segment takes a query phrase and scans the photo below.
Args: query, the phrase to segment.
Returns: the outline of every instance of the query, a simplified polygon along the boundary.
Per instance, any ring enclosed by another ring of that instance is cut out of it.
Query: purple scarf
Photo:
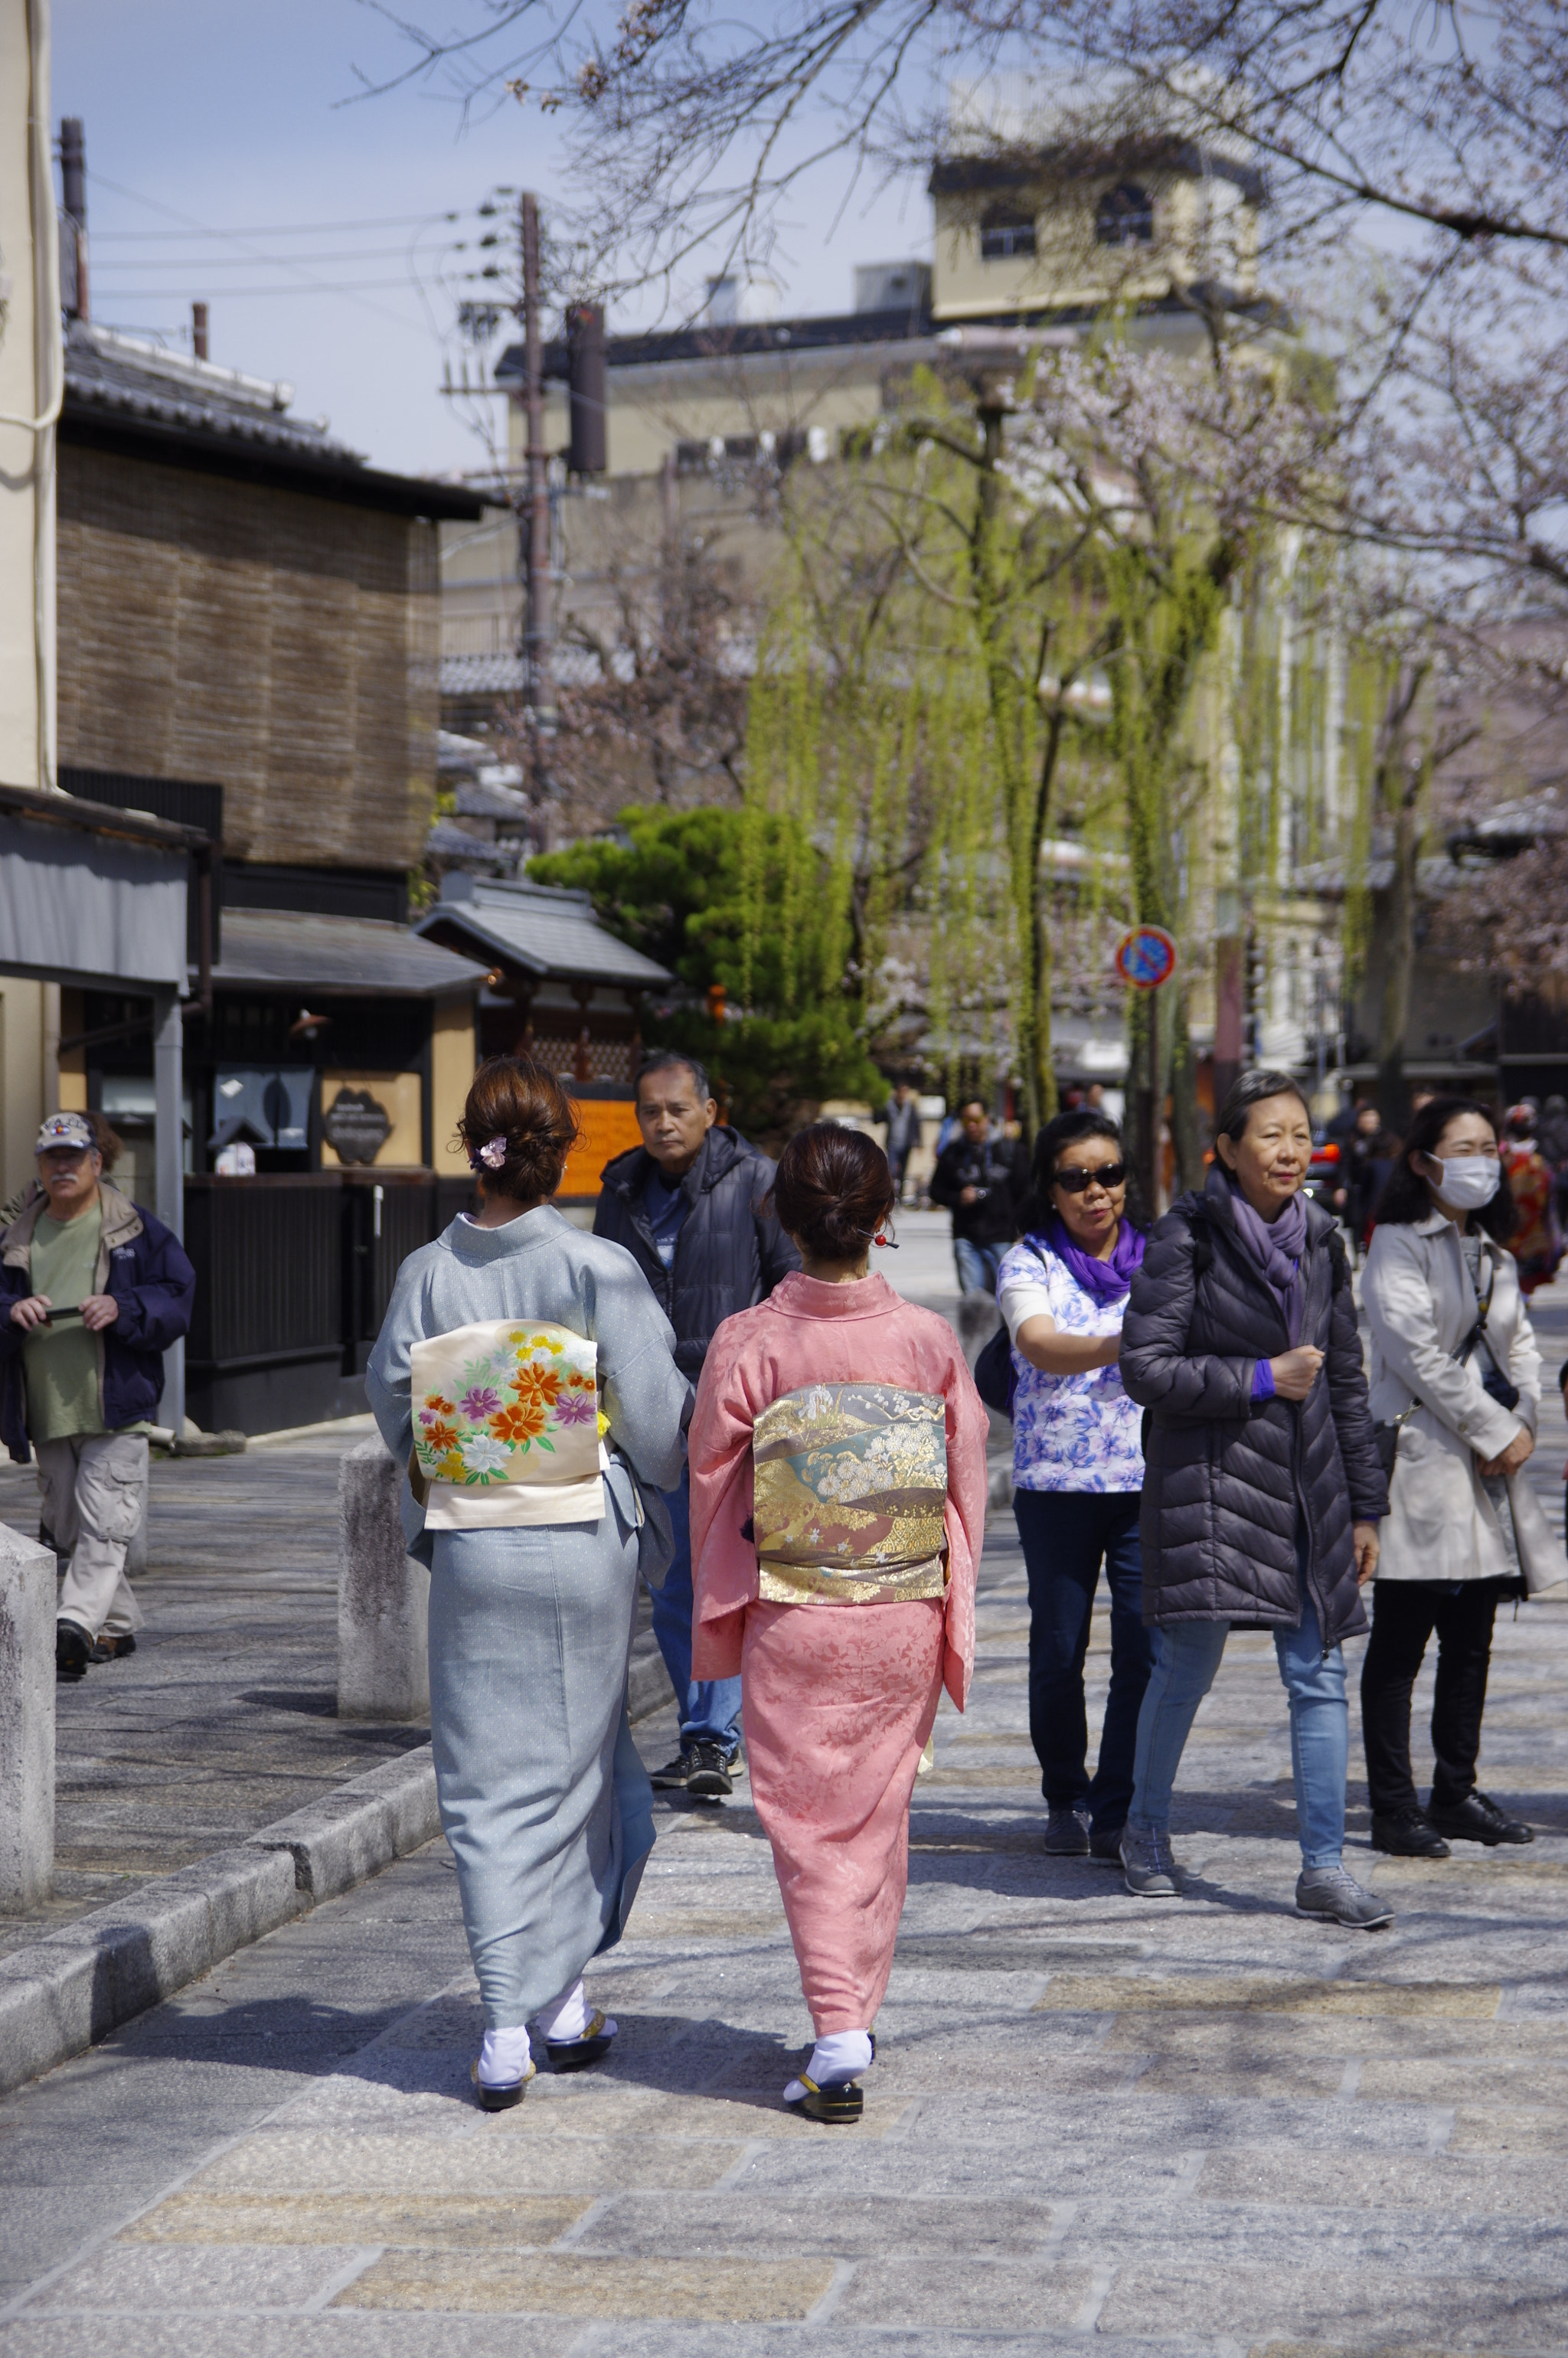
[[[1238,1236],[1258,1265],[1279,1302],[1292,1348],[1300,1343],[1304,1304],[1300,1262],[1306,1249],[1308,1228],[1305,1195],[1299,1192],[1288,1201],[1272,1223],[1266,1221],[1248,1201],[1234,1180],[1228,1182]]]
[[[1123,1217],[1112,1252],[1108,1260],[1097,1259],[1074,1242],[1060,1217],[1053,1213],[1043,1236],[1032,1236],[1026,1240],[1037,1249],[1045,1245],[1068,1269],[1082,1289],[1098,1303],[1109,1303],[1119,1300],[1129,1293],[1131,1277],[1144,1260],[1146,1236]]]

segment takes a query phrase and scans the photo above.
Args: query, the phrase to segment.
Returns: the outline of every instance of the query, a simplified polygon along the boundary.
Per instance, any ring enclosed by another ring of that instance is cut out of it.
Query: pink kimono
[[[962,1711],[973,1665],[975,1580],[986,1510],[988,1422],[953,1330],[939,1315],[903,1302],[879,1275],[839,1286],[792,1272],[765,1302],[724,1322],[708,1351],[688,1438],[695,1603],[693,1678],[740,1677],[752,1798],[771,1843],[806,1996],[817,2035],[871,2028],[887,1986],[907,1881],[909,1800],[943,1684]]]

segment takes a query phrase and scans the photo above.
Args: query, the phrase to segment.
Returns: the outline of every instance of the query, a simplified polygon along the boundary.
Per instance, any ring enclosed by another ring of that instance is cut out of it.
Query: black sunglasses
[[[1058,1170],[1054,1175],[1052,1184],[1071,1194],[1079,1195],[1085,1193],[1091,1184],[1098,1183],[1108,1191],[1122,1184],[1128,1175],[1125,1163],[1117,1161],[1092,1171],[1077,1167]]]

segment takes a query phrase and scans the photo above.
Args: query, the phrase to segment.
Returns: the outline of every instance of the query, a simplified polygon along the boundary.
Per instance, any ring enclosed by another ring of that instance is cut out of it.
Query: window
[[[1022,256],[1033,256],[1036,251],[1036,231],[1033,220],[1018,215],[992,212],[982,222],[980,233],[981,260],[1008,259]]]
[[[1096,239],[1098,243],[1113,246],[1152,243],[1153,235],[1153,201],[1148,191],[1134,184],[1122,183],[1103,195],[1096,210]]]

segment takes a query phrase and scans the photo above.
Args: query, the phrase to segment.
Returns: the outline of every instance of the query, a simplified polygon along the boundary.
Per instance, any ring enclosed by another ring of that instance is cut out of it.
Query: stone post
[[[0,1912],[19,1913],[40,1906],[50,1895],[54,1862],[56,1561],[52,1550],[0,1525]]]
[[[341,1460],[340,1476],[339,1671],[338,1714],[341,1718],[427,1720],[429,1710],[427,1637],[428,1572],[406,1553],[399,1510],[404,1474],[377,1434],[349,1451]]]

